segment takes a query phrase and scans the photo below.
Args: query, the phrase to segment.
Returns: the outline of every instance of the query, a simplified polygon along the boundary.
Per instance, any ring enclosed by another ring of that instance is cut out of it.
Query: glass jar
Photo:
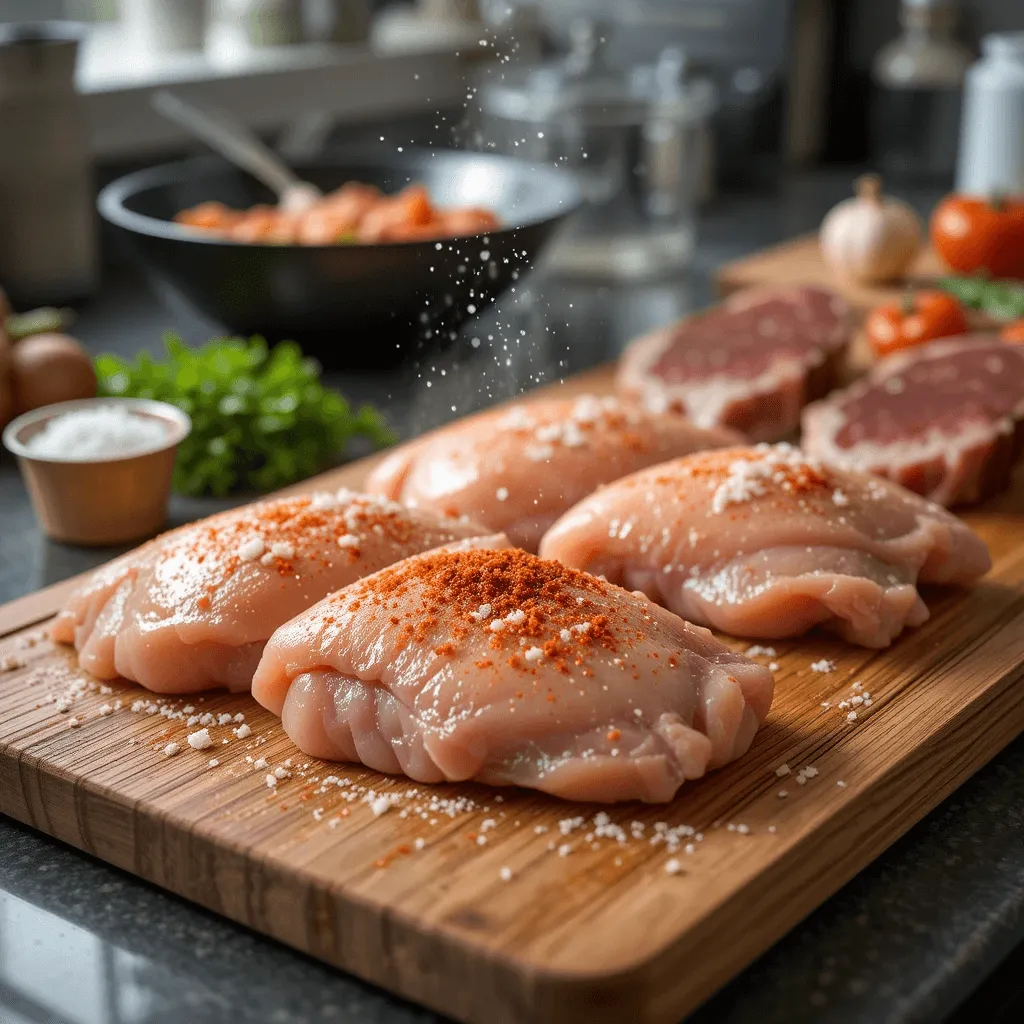
[[[549,248],[544,264],[558,273],[598,278],[633,279],[662,276],[687,267],[693,255],[696,235],[696,208],[710,186],[712,155],[708,119],[716,101],[711,83],[688,76],[685,56],[676,48],[666,48],[655,65],[623,73],[609,66],[605,58],[607,35],[595,22],[585,21],[573,25],[571,52],[562,63],[518,71],[498,69],[479,86],[481,121],[475,141],[479,146],[571,170],[579,179],[585,203]]]

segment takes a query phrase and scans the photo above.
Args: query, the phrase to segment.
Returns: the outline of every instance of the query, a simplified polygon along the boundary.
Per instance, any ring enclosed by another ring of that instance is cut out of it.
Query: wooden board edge
[[[26,628],[43,622],[49,619],[58,612],[65,599],[79,584],[92,575],[92,570],[58,582],[0,606],[0,639]]]
[[[606,973],[555,972],[514,957],[486,956],[456,935],[431,932],[432,947],[450,963],[443,972],[422,963],[423,928],[392,908],[374,905],[334,889],[321,893],[300,871],[268,858],[252,861],[245,852],[165,815],[147,817],[109,791],[6,746],[0,747],[0,778],[15,784],[0,786],[0,812],[232,920],[413,1001],[471,1024],[510,1024],[585,1019],[592,1024],[616,1024],[631,1017],[639,1024],[673,1024],[703,1002],[863,869],[1024,730],[1024,667],[1021,663],[980,694],[887,773],[864,788],[834,818],[808,834],[708,913],[687,933],[643,961]],[[299,890],[304,899],[266,908],[225,904],[215,885],[226,861],[246,878],[245,893]],[[783,882],[812,846],[835,865],[796,893]],[[475,984],[455,994],[436,979],[473,976]],[[943,782],[927,791],[908,784],[922,771]],[[85,822],[117,819],[120,825],[96,833]],[[711,962],[701,953],[712,945],[722,953]],[[680,959],[700,967],[680,973]],[[950,736],[960,740],[950,759]],[[132,838],[119,847],[116,836]],[[758,927],[742,926],[754,917]]]
[[[678,942],[666,946],[647,966],[645,984],[653,992],[671,990],[671,1003],[657,1005],[637,1017],[639,1024],[674,1024],[702,1004],[868,866],[1024,732],[1024,667],[1022,663],[973,701],[881,777],[861,791],[831,819],[817,827],[709,913]],[[837,868],[834,874],[819,874],[796,893],[782,882],[813,847],[816,858],[830,857]],[[734,928],[726,942],[717,934],[726,916],[757,921],[757,928]],[[943,781],[929,791],[907,786],[909,777],[926,772]],[[697,982],[692,974],[677,971],[681,960],[700,965],[707,974]],[[884,821],[867,830],[866,811],[885,807]],[[711,964],[701,954],[711,944],[724,953]],[[949,738],[958,734],[960,757],[948,758]]]

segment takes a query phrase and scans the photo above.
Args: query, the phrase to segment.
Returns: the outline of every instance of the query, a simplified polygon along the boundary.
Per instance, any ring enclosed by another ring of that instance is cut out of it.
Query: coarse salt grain
[[[358,537],[352,534],[345,534],[338,537],[337,542],[338,547],[344,549],[354,549],[360,547],[360,541]]]
[[[244,561],[253,561],[261,557],[266,552],[266,546],[263,540],[259,538],[251,538],[240,545],[237,552],[239,557]]]
[[[775,774],[779,777],[783,777],[790,774],[791,770],[787,763],[783,763],[776,769]]]
[[[188,734],[187,740],[188,744],[194,749],[199,750],[207,749],[213,745],[213,741],[209,734],[208,729],[204,728]]]
[[[269,773],[265,775],[265,784],[267,788],[272,789],[276,788],[278,781],[276,777],[272,774]]]
[[[374,817],[378,817],[389,811],[392,805],[392,801],[390,797],[386,795],[382,795],[375,798],[369,805]]]
[[[527,649],[524,653],[524,657],[527,662],[536,662],[542,659],[544,655],[544,651],[540,647],[532,646]]]
[[[775,648],[770,646],[754,645],[750,645],[744,652],[745,656],[750,657],[763,656],[773,658],[777,656],[777,652]]]
[[[180,745],[176,742],[171,742],[167,743],[162,752],[165,756],[169,757],[177,755],[181,749]]]
[[[499,871],[499,877],[504,882],[509,882],[513,876],[513,872],[509,867],[503,866]]]
[[[836,667],[834,662],[833,662],[828,659],[820,659],[820,660],[813,662],[810,666],[811,671],[822,673],[829,673],[834,671]]]
[[[209,768],[213,768],[219,766],[220,762],[217,758],[213,758],[209,760],[208,765]]]
[[[237,739],[245,739],[251,736],[252,732],[251,728],[248,724],[244,723],[232,730]]]
[[[76,728],[80,727],[81,723],[77,717],[71,717],[68,721],[69,728]]]
[[[665,872],[670,875],[676,875],[682,873],[682,863],[676,858],[670,858],[665,865]]]
[[[509,492],[508,488],[504,487],[499,487],[496,491],[496,498],[498,501],[503,502],[507,500],[509,496]]]
[[[141,415],[118,404],[102,404],[91,408],[81,409],[59,415],[48,421],[42,429],[26,441],[25,446],[30,454],[39,458],[71,462],[114,459],[158,449],[167,444],[169,434],[165,422],[154,417]]]

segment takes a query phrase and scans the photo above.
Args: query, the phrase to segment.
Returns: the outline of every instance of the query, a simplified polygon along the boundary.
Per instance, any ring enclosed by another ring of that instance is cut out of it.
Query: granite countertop
[[[303,1024],[315,1022],[407,1024],[441,1019],[171,896],[0,816],[0,1024],[68,1022],[72,1024]],[[945,1020],[1024,939],[1024,743],[1022,737],[689,1019],[700,1024],[799,1024],[806,1021],[909,1024]],[[378,401],[405,436],[519,390],[612,358],[631,335],[708,303],[712,269],[725,260],[816,226],[826,209],[848,189],[849,175],[816,175],[789,180],[774,193],[720,199],[706,215],[696,267],[684,282],[629,288],[595,288],[533,278],[475,323],[458,345],[386,379],[331,377],[352,398]],[[0,457],[0,602],[93,566],[112,553],[67,548],[40,537],[14,464]],[[84,310],[75,332],[92,351],[157,348],[161,331],[172,326],[193,342],[208,336],[212,328],[172,302],[164,307],[129,270],[112,272],[100,295]],[[1022,1019],[1018,948],[995,994],[1005,1021]],[[225,503],[174,500],[171,517],[177,523],[209,512]],[[957,1019],[997,1019],[975,998]],[[924,208],[935,197],[922,193],[906,196]]]

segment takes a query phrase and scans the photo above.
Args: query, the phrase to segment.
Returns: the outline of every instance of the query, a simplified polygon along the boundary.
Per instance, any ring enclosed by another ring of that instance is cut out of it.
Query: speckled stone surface
[[[173,897],[0,817],[0,1024],[221,1024],[410,1024],[441,1019]],[[698,1024],[801,1024],[812,1021],[902,1024],[942,1021],[1024,937],[1024,744],[1020,739],[689,1019]],[[632,334],[707,302],[710,271],[725,259],[816,226],[824,212],[849,185],[846,176],[816,176],[787,184],[777,195],[723,201],[706,218],[698,264],[687,282],[629,290],[574,288],[528,283],[479,323],[461,344],[388,381],[337,379],[348,395],[383,403],[399,431],[408,435],[520,389],[610,358]],[[12,460],[0,457],[0,602],[85,569],[111,555],[54,545],[40,537]],[[166,313],[140,283],[118,275],[84,313],[75,331],[93,351],[157,348],[160,331],[171,325],[196,342],[211,329],[179,309]],[[175,501],[170,514],[177,523],[213,511],[220,503]]]

